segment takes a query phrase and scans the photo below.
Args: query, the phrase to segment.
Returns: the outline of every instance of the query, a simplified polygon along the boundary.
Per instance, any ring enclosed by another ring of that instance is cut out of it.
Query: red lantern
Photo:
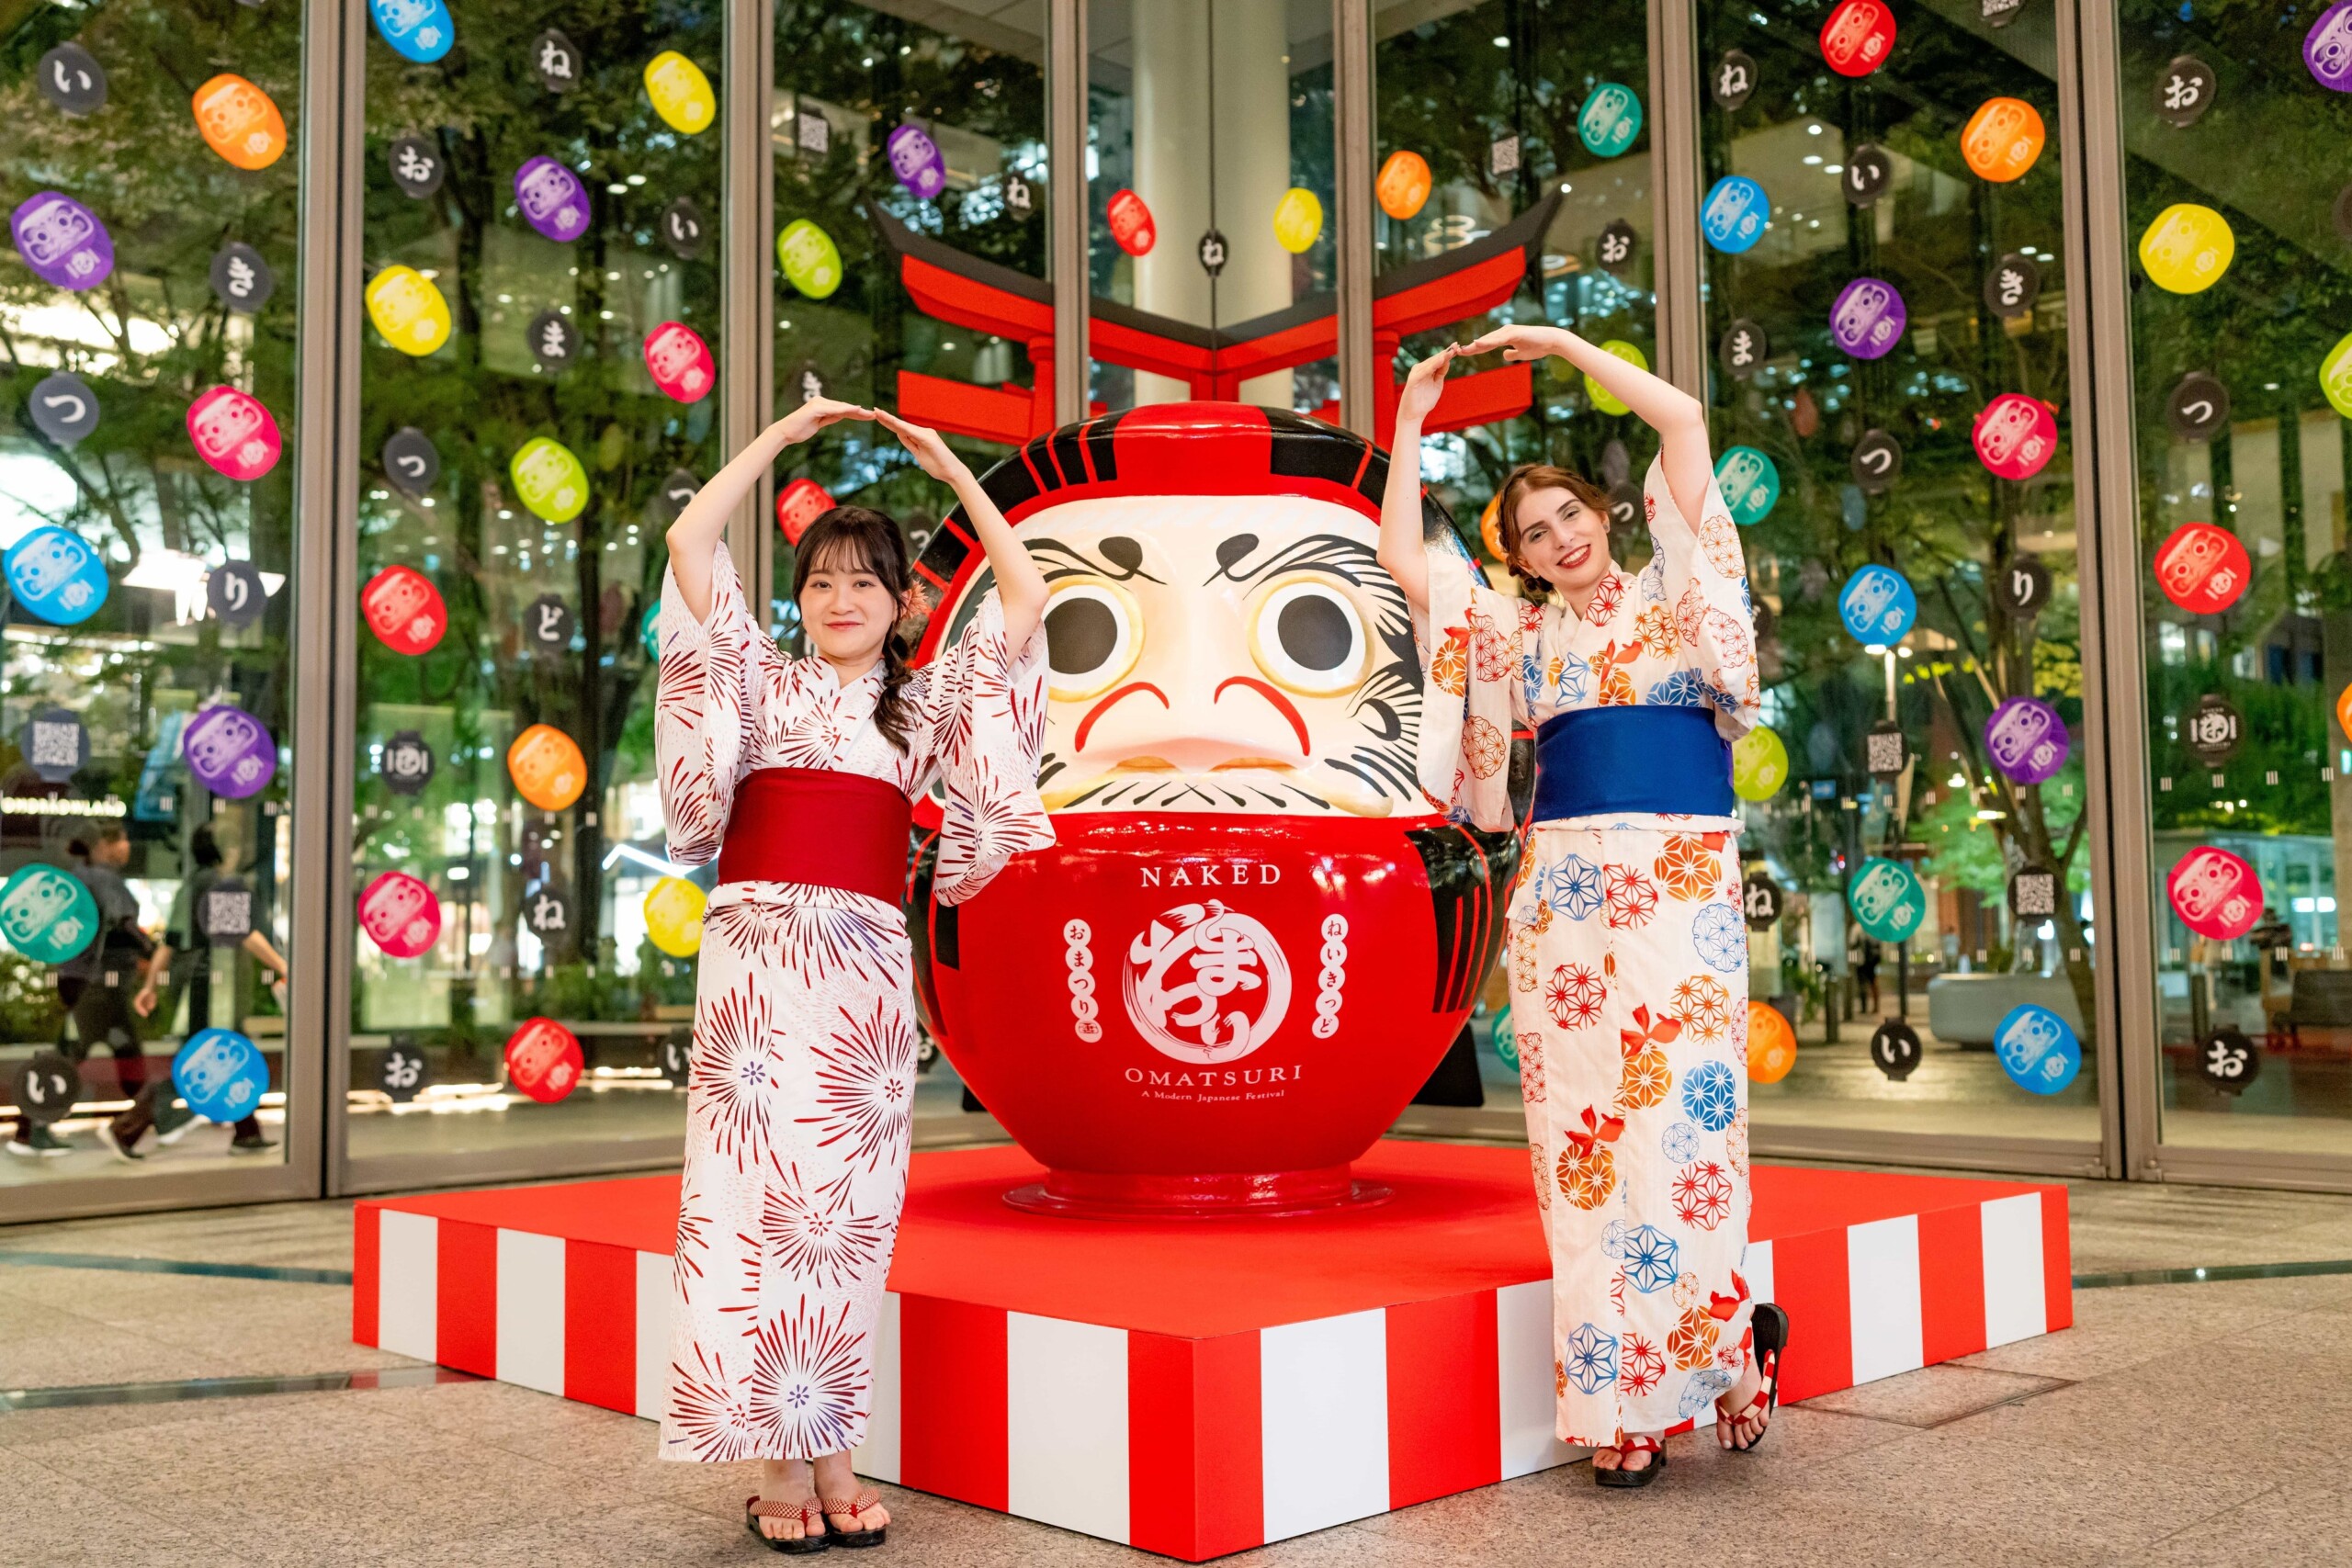
[[[672,321],[655,328],[643,341],[643,356],[650,377],[664,394],[682,403],[695,403],[710,392],[716,382],[715,366],[707,346],[699,335],[684,324]]]
[[[2263,909],[2263,894],[2256,870],[2240,856],[2211,846],[2199,846],[2181,858],[2167,877],[2167,897],[2173,909],[2191,931],[2212,941],[2233,941],[2254,929]]]
[[[2038,473],[2049,463],[2057,447],[2057,431],[2053,411],[2042,400],[2020,393],[2003,393],[1990,400],[1973,424],[1972,443],[1984,466],[1998,478],[2021,481]]]
[[[2250,583],[2252,572],[2251,560],[2242,542],[2233,535],[2207,522],[2190,522],[2176,529],[2156,550],[2153,563],[2161,591],[2179,608],[2196,615],[2218,614],[2237,602]]]
[[[1826,21],[1819,35],[1823,59],[1838,73],[1850,77],[1865,76],[1879,68],[1890,57],[1896,35],[1896,24],[1891,9],[1881,0],[1842,0]]]
[[[1149,253],[1156,242],[1156,228],[1151,213],[1143,199],[1134,190],[1122,188],[1110,198],[1106,213],[1109,227],[1115,243],[1129,255],[1140,256]]]
[[[561,1024],[541,1016],[527,1020],[512,1034],[503,1053],[509,1081],[529,1098],[542,1103],[552,1103],[565,1098],[578,1085],[585,1066],[578,1037]]]
[[[386,568],[371,578],[362,590],[363,616],[379,639],[394,651],[413,657],[435,647],[446,631],[448,617],[446,604],[431,581],[411,567],[397,565]]]
[[[837,505],[834,498],[821,486],[812,479],[802,478],[790,481],[778,494],[775,507],[778,525],[789,543],[797,547],[808,527],[819,515]]]

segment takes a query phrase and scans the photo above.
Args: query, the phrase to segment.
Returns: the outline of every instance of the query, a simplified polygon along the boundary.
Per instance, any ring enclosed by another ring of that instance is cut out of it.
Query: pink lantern
[[[1106,217],[1112,235],[1121,249],[1130,255],[1140,256],[1148,253],[1156,243],[1156,227],[1148,207],[1135,191],[1123,188],[1111,197],[1107,207]]]
[[[187,411],[187,428],[198,453],[211,467],[232,479],[246,482],[262,477],[275,467],[283,448],[277,422],[265,405],[248,394],[230,387],[218,385],[199,396]]]
[[[2232,852],[2210,846],[2199,846],[2181,858],[2167,877],[2167,897],[2173,909],[2193,932],[2213,941],[2233,941],[2245,934],[2257,923],[2263,908],[2263,895],[2257,872],[2248,862]]]
[[[693,404],[709,394],[716,383],[715,363],[706,342],[692,329],[680,322],[669,321],[655,328],[644,340],[643,352],[647,369],[657,387],[666,395],[683,403]]]
[[[1999,479],[2024,480],[2041,471],[2056,451],[2057,434],[2054,414],[2047,403],[2019,393],[2004,393],[1993,399],[1979,415],[1973,429],[1973,445],[1984,467]]]
[[[394,871],[382,874],[368,884],[358,900],[359,919],[363,929],[383,952],[393,958],[409,959],[424,954],[434,943],[441,930],[441,914],[437,897],[424,882],[405,873]]]

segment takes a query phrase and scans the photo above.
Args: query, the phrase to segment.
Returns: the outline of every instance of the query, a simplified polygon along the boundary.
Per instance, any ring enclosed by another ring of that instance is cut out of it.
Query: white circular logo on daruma
[[[1286,1016],[1291,992],[1290,965],[1280,945],[1262,923],[1215,899],[1176,907],[1155,919],[1128,946],[1123,977],[1123,998],[1130,1021],[1146,1041],[1165,1055],[1190,1064],[1218,1064],[1244,1058],[1268,1042]]]

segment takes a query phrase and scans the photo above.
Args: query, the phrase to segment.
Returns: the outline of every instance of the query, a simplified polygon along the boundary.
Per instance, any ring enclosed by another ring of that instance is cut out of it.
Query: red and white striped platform
[[[1564,1463],[1577,1456],[1553,1439],[1547,1261],[1521,1150],[1385,1140],[1356,1168],[1396,1191],[1389,1204],[1319,1216],[1205,1223],[1069,1220],[1011,1210],[1000,1194],[1042,1173],[1015,1148],[918,1154],[884,1314],[871,1431],[857,1468],[875,1478],[1195,1562]],[[356,1225],[354,1336],[359,1342],[624,1412],[654,1417],[667,1386],[669,1271],[680,1184],[667,1176],[360,1202]],[[2057,1187],[1758,1165],[1747,1277],[1758,1299],[1781,1303],[1794,1324],[1783,1398],[1802,1399],[2066,1326],[2072,1321],[2065,1190]]]

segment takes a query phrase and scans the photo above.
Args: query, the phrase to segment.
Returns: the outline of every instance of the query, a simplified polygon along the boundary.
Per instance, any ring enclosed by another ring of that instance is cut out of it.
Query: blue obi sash
[[[1569,710],[1546,720],[1536,732],[1537,777],[1532,819],[1535,823],[1610,813],[1657,813],[1725,817],[1737,815],[1731,782],[1731,747],[1716,730],[1714,710],[1704,706],[1612,705]]]

